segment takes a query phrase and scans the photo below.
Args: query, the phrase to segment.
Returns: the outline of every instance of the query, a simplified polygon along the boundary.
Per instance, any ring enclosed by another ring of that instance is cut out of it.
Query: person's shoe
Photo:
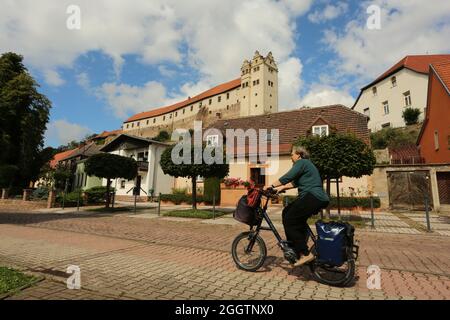
[[[314,260],[315,258],[314,254],[310,252],[308,255],[304,255],[300,257],[294,265],[294,267],[300,266],[308,263]]]

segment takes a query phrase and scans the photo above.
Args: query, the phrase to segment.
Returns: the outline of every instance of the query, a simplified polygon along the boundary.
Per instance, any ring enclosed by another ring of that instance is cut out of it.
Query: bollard
[[[137,212],[137,196],[135,193],[134,198],[134,214],[138,213]]]
[[[431,232],[430,220],[429,213],[428,201],[428,197],[429,196],[425,195],[425,206],[426,218],[427,228],[427,232]]]
[[[7,188],[3,188],[2,190],[2,194],[1,199],[5,199],[4,200],[8,199],[8,195],[9,197],[8,193],[9,189]]]
[[[158,202],[158,216],[160,216],[160,212],[161,202],[161,193],[159,193]]]
[[[23,192],[23,196],[22,200],[25,201],[29,201],[30,199],[31,194],[32,190],[30,189],[24,189]]]
[[[55,207],[56,195],[56,191],[54,190],[50,190],[49,193],[48,197],[47,206],[48,209],[53,208]]]
[[[372,229],[375,228],[374,221],[374,210],[373,201],[373,197],[371,194],[370,198],[371,214],[371,227]]]
[[[81,193],[81,189],[79,189],[77,196],[77,213],[80,209],[80,201]]]
[[[213,220],[215,220],[215,194],[213,194]]]

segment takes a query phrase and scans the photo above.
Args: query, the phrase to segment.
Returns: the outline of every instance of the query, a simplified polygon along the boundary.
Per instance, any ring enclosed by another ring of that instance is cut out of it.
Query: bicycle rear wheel
[[[316,261],[316,260],[309,264],[310,269],[313,277],[318,282],[333,286],[337,286],[341,287],[349,285],[354,279],[355,275],[355,261],[353,257],[353,253],[349,251],[348,255],[348,259],[343,265],[339,266],[333,266],[324,264]],[[315,247],[313,247],[312,251],[315,255]]]
[[[232,257],[238,268],[247,271],[255,271],[259,269],[264,263],[265,259],[267,255],[267,249],[265,244],[262,238],[253,231],[245,232],[238,235],[235,239],[232,244]]]

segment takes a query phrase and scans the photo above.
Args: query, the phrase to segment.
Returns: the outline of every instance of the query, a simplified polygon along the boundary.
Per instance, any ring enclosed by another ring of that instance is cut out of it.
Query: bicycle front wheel
[[[238,268],[243,270],[252,272],[258,270],[264,263],[265,259],[267,255],[267,249],[265,244],[262,238],[254,232],[250,231],[251,232],[244,232],[238,235],[235,239],[232,244],[232,257]]]

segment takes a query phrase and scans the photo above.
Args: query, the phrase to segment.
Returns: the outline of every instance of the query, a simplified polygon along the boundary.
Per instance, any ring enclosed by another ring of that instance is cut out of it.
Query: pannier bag
[[[234,219],[235,219],[240,222],[247,224],[250,226],[256,225],[258,221],[257,217],[257,213],[258,207],[256,208],[252,207],[248,205],[247,195],[243,195],[238,202],[235,212],[233,214]]]
[[[317,241],[317,261],[326,264],[333,266],[340,266],[348,260],[347,253],[352,252],[353,248],[354,227],[348,223],[336,222],[329,222],[317,221],[316,226],[318,238]]]

